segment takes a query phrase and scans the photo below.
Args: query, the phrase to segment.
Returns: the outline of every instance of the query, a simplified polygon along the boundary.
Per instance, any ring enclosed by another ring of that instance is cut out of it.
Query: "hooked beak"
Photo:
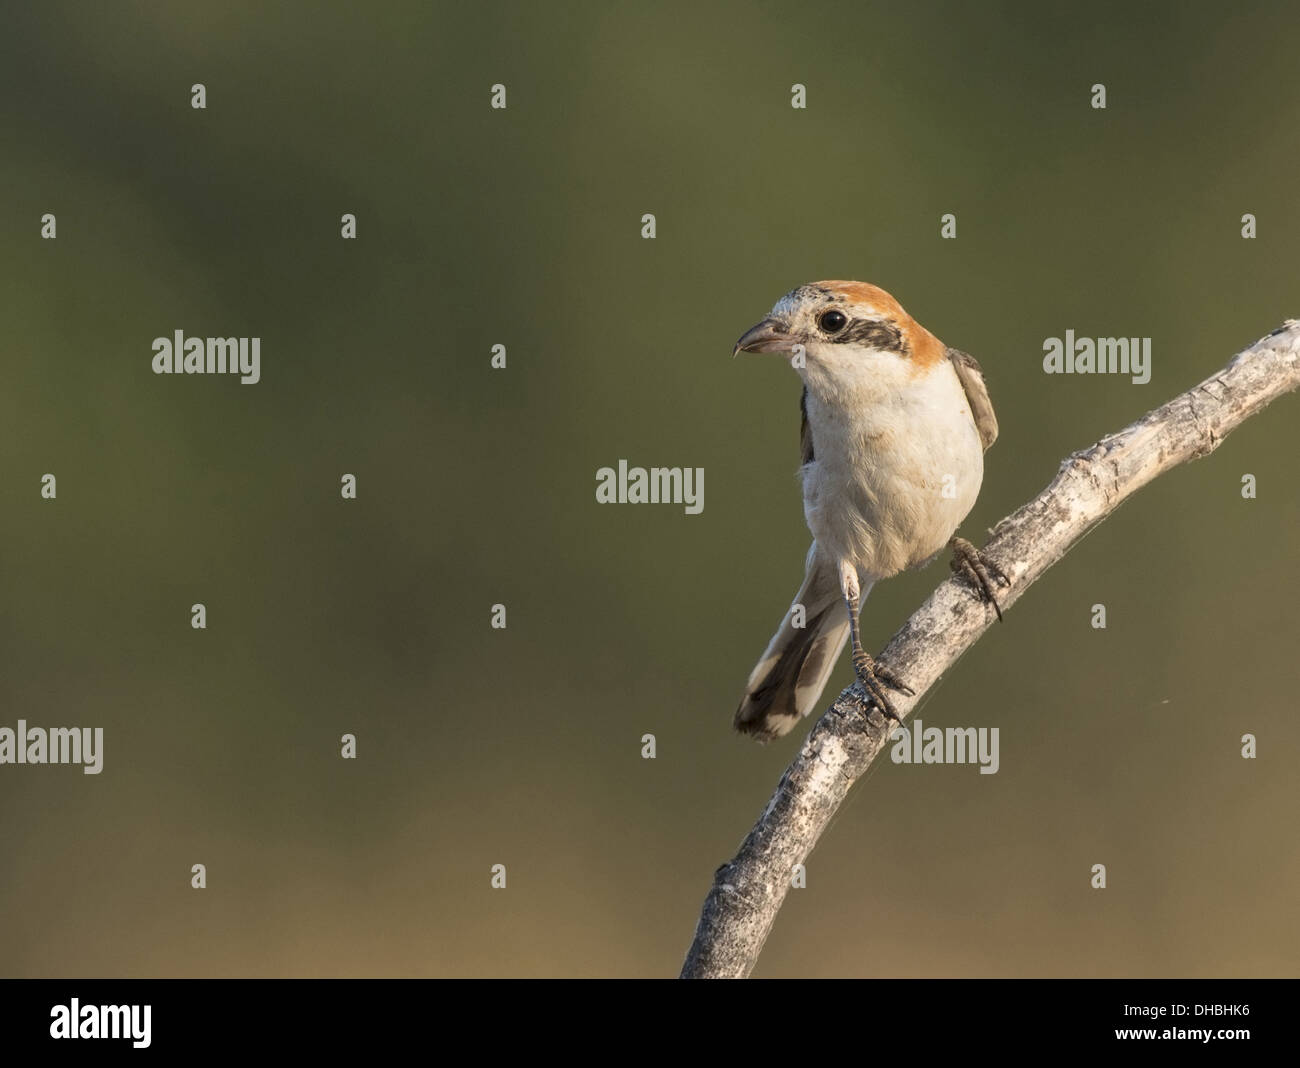
[[[768,317],[749,330],[736,342],[733,352],[733,358],[741,352],[752,352],[757,353],[781,351],[790,351],[793,343],[789,335],[789,328],[787,324],[777,319]]]

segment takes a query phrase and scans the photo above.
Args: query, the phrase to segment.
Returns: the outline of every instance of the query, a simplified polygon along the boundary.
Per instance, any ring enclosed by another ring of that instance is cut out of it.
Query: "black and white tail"
[[[793,605],[750,676],[746,690],[734,717],[735,728],[764,741],[786,734],[816,706],[849,635],[849,619],[835,567],[818,556],[815,542],[808,556],[805,579],[794,602],[803,606],[803,627],[794,627],[795,615]]]

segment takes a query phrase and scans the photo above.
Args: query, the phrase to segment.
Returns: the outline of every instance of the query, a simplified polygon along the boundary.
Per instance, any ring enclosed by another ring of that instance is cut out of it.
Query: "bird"
[[[997,439],[998,426],[981,367],[972,356],[946,345],[910,316],[890,293],[870,283],[832,279],[800,286],[779,299],[768,314],[739,338],[732,353],[784,353],[802,380],[800,447],[804,515],[813,539],[805,561],[805,577],[793,603],[750,675],[733,722],[738,730],[765,742],[788,733],[816,705],[847,640],[851,642],[854,670],[870,701],[887,719],[899,720],[885,686],[910,696],[914,692],[891,669],[864,652],[858,624],[862,603],[876,582],[930,562],[948,546],[953,550],[952,566],[1001,617],[995,589],[1011,584],[1001,568],[955,532],[974,505],[982,484],[984,453]]]

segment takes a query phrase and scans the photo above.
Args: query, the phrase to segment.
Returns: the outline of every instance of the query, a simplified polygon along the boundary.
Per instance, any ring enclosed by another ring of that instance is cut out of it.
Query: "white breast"
[[[834,560],[849,559],[866,579],[876,580],[924,563],[941,551],[975,503],[983,477],[983,450],[967,399],[956,373],[946,358],[922,373],[900,356],[876,353],[863,357],[860,349],[850,375],[844,366],[810,365],[803,376],[808,387],[807,409],[816,459],[802,469],[805,515],[820,552]]]

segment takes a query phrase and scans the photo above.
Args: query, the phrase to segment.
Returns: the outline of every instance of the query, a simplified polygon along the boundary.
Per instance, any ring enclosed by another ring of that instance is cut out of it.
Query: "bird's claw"
[[[955,537],[949,542],[954,553],[950,566],[954,573],[964,578],[975,587],[981,599],[993,604],[999,622],[1003,619],[1001,609],[996,597],[996,587],[1010,587],[1010,580],[996,564],[966,539]]]
[[[866,692],[870,703],[875,705],[886,718],[901,723],[901,719],[894,709],[884,690],[885,684],[907,696],[915,696],[915,692],[887,667],[877,662],[863,650],[853,656],[853,663],[858,680]]]

